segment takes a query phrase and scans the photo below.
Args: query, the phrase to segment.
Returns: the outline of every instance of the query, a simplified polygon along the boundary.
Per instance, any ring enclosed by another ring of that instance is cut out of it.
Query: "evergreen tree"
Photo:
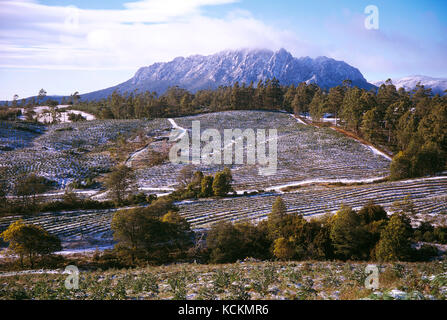
[[[369,240],[360,216],[352,208],[345,206],[343,206],[336,214],[331,222],[330,238],[331,238],[334,248],[334,253],[339,259],[346,260],[350,259],[355,260],[367,259],[369,257],[368,246],[368,240]]]
[[[202,179],[201,184],[201,191],[200,195],[203,197],[209,197],[213,195],[213,180],[214,180],[212,176],[206,176]]]
[[[376,258],[380,261],[404,261],[410,259],[412,250],[410,239],[412,235],[412,228],[409,219],[403,214],[393,214],[390,219],[387,225],[381,234],[380,239],[375,250],[376,254]]]
[[[324,110],[328,109],[327,108],[327,104],[326,97],[322,91],[318,90],[319,91],[316,91],[314,96],[309,106],[309,112],[312,119],[312,120],[316,121],[320,121],[324,114]]]
[[[339,116],[339,112],[342,106],[343,101],[344,97],[344,91],[343,87],[339,86],[335,87],[334,87],[329,90],[328,99],[328,106],[329,110],[333,115],[335,119]],[[337,120],[336,120],[335,125],[337,125]]]
[[[212,187],[214,195],[216,196],[220,196],[222,197],[227,195],[232,189],[231,185],[232,179],[231,172],[229,168],[225,168],[222,172],[217,172],[212,183]]]
[[[356,87],[355,88],[351,88],[347,90],[343,100],[340,117],[345,121],[347,127],[357,133],[358,133],[362,121],[364,110],[364,106],[360,102],[362,94],[362,91]]]

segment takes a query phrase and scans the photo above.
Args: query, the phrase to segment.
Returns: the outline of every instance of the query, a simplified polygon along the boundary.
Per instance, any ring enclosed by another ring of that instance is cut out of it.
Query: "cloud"
[[[412,74],[420,74],[422,70],[429,75],[446,76],[438,73],[447,69],[447,62],[445,55],[447,46],[444,42],[436,43],[429,39],[416,37],[406,30],[386,28],[381,27],[377,30],[367,30],[364,26],[365,15],[351,13],[346,13],[346,21],[334,20],[327,21],[325,28],[337,44],[330,43],[324,50],[328,56],[342,60],[360,69],[366,78],[371,81],[378,80],[385,74],[389,77],[400,77]]]
[[[292,42],[299,43],[295,36],[287,31],[275,29],[254,18],[248,11],[233,11],[223,18],[214,18],[204,15],[201,9],[205,6],[221,5],[237,2],[236,0],[149,0],[126,3],[122,10],[107,10],[79,9],[74,7],[50,6],[31,1],[1,1],[0,22],[0,55],[1,67],[8,68],[77,69],[81,70],[110,69],[133,69],[158,61],[165,61],[180,55],[201,54],[210,54],[221,50],[245,47],[262,47],[276,49]]]

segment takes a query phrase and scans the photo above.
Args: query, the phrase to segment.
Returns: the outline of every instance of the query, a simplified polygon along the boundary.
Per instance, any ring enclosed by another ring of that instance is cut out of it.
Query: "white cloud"
[[[159,61],[165,61],[181,55],[200,54],[210,54],[221,50],[245,47],[259,47],[275,49],[284,46],[290,48],[293,42],[297,48],[299,42],[294,35],[286,31],[275,29],[252,17],[248,11],[233,11],[223,18],[214,18],[204,15],[200,9],[204,6],[232,3],[238,0],[150,0],[126,3],[123,10],[109,10],[77,9],[72,7],[52,6],[42,5],[35,1],[1,1],[2,8],[0,12],[0,55],[1,67],[5,68],[80,69],[133,69]]]

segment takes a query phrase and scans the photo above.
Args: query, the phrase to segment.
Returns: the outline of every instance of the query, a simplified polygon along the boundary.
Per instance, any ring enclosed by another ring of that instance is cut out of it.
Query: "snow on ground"
[[[143,153],[146,152],[149,147],[149,144],[146,145],[146,146],[130,154],[130,155],[126,161],[125,165],[130,166],[134,159]]]
[[[364,145],[367,147],[375,154],[381,156],[382,156],[391,161],[392,161],[392,158],[379,150],[374,147],[370,145]]]
[[[304,125],[308,125],[306,123],[299,118],[294,115],[295,114],[291,114],[289,115],[299,123]]]
[[[37,270],[29,270],[14,272],[0,272],[0,277],[8,277],[22,275],[41,274],[63,274],[64,272],[64,270],[48,270],[41,269]]]
[[[57,252],[54,253],[60,255],[80,254],[93,253],[97,251],[102,251],[111,249],[115,248],[113,244],[109,244],[111,245],[96,246],[81,248],[65,249],[61,251]]]
[[[381,177],[376,177],[364,179],[308,179],[296,182],[293,182],[281,185],[274,186],[266,188],[265,191],[275,191],[279,193],[281,193],[281,189],[288,187],[302,186],[305,185],[319,183],[342,183],[346,184],[359,183],[371,183],[382,180],[383,179],[387,177],[383,176]]]
[[[174,129],[179,130],[180,132],[179,136],[175,139],[177,140],[180,140],[187,132],[188,131],[184,128],[180,126],[171,118],[169,118],[168,121],[170,122]]]
[[[33,110],[36,114],[37,120],[42,123],[51,123],[53,120],[52,114],[48,113],[51,109],[49,106],[38,106],[33,108]],[[96,117],[93,115],[79,110],[67,109],[67,111],[60,112],[59,123],[72,123],[68,118],[70,113],[79,114],[83,116],[87,121],[96,120]],[[62,109],[72,107],[69,105],[59,105],[54,108],[57,109]],[[24,115],[26,110],[23,107],[21,110],[22,114],[21,118],[24,119],[25,117]]]

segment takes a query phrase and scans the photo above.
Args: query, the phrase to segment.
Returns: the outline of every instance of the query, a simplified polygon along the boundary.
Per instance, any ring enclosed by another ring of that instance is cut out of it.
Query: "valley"
[[[392,212],[393,203],[409,197],[413,202],[418,213],[414,220],[445,224],[447,219],[447,177],[443,176],[388,182],[382,181],[389,173],[389,158],[351,138],[329,128],[322,128],[306,125],[285,113],[260,111],[227,111],[172,119],[136,120],[96,120],[45,126],[21,124],[28,130],[3,125],[1,133],[9,137],[4,143],[11,146],[13,150],[0,152],[1,166],[6,169],[7,179],[13,181],[23,173],[35,173],[57,183],[56,189],[41,196],[47,200],[61,199],[69,185],[75,180],[93,177],[100,180],[117,162],[117,158],[112,156],[110,144],[119,137],[131,144],[140,139],[141,147],[121,157],[128,166],[134,168],[137,180],[136,187],[140,192],[162,196],[171,193],[178,185],[178,177],[185,164],[173,164],[168,161],[155,165],[148,165],[148,150],[161,150],[166,143],[161,137],[167,137],[172,130],[178,131],[177,138],[190,132],[192,121],[200,121],[201,129],[214,128],[220,130],[224,128],[278,128],[278,173],[269,177],[259,176],[256,165],[231,165],[235,194],[230,197],[180,201],[176,203],[181,216],[187,219],[194,230],[206,230],[219,221],[241,222],[245,221],[257,223],[267,218],[276,197],[280,194],[287,205],[288,212],[298,212],[308,219],[337,211],[344,204],[358,209],[371,200]],[[38,225],[61,238],[65,250],[82,249],[109,246],[114,243],[110,224],[116,209],[78,210],[39,213],[28,217],[10,216],[0,218],[0,231],[4,230],[13,222],[20,218],[29,223]],[[110,199],[107,191],[102,188],[79,190],[72,190],[80,197],[104,201]],[[213,174],[222,169],[221,165],[202,165],[193,167],[207,174]],[[16,130],[14,135],[6,135],[5,131]],[[30,131],[36,133],[30,137]]]

